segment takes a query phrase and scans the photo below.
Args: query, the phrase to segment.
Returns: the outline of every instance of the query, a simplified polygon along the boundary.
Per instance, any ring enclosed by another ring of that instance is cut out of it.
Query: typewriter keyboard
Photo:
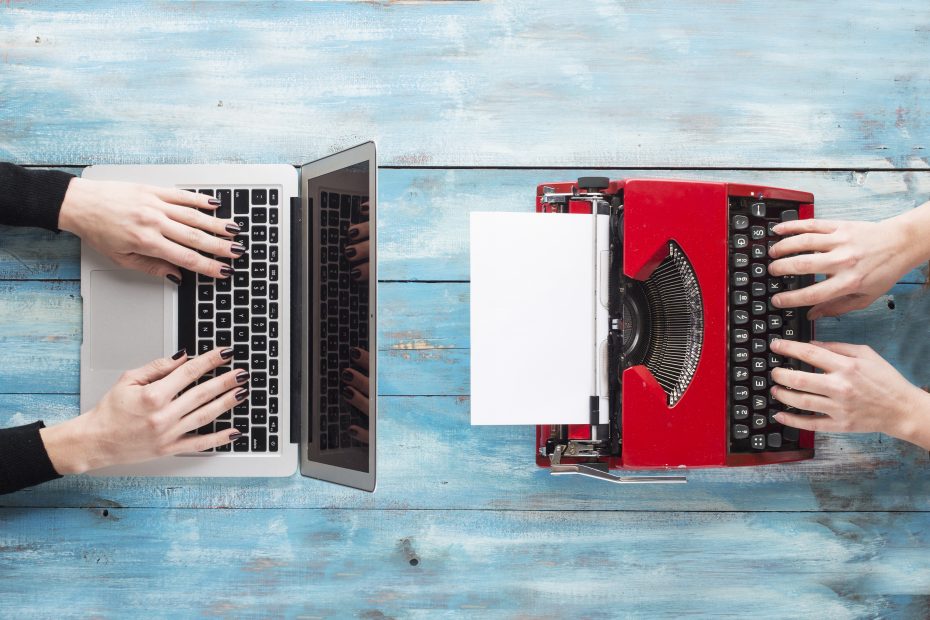
[[[796,360],[783,358],[769,351],[769,343],[776,338],[810,341],[810,324],[806,317],[806,308],[776,309],[769,301],[778,292],[808,285],[810,277],[789,276],[773,277],[768,274],[768,249],[780,239],[771,229],[778,223],[799,218],[796,203],[738,198],[731,198],[729,220],[729,292],[729,401],[730,453],[798,450],[798,430],[778,423],[773,416],[781,410],[793,411],[772,399],[769,392],[772,382],[770,371],[776,367],[801,367]]]

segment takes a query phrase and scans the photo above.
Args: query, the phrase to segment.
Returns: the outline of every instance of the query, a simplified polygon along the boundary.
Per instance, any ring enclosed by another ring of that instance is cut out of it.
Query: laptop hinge
[[[597,426],[599,423],[599,406],[600,398],[595,395],[589,397],[590,421],[590,426]]]
[[[290,315],[290,342],[290,443],[299,443],[302,435],[300,426],[301,412],[302,349],[303,345],[302,328],[302,233],[301,200],[298,196],[291,198],[290,237],[291,244],[290,267],[291,280],[290,287],[291,302]]]

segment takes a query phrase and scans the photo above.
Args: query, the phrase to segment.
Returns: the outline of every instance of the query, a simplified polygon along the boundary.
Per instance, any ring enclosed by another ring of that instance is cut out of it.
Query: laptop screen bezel
[[[301,399],[300,471],[302,475],[371,492],[376,489],[377,438],[377,224],[377,173],[376,146],[373,140],[301,166],[300,171],[302,284],[301,296]],[[369,455],[368,471],[364,472],[322,463],[309,458],[309,430],[311,426],[311,390],[313,386],[311,355],[315,354],[311,349],[311,331],[318,316],[311,298],[314,282],[310,252],[314,250],[310,227],[312,218],[309,209],[307,181],[367,161],[369,166],[369,208],[371,212],[369,270]]]

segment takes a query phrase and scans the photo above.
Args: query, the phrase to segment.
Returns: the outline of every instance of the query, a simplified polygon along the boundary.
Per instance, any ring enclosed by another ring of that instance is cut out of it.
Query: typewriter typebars
[[[813,327],[806,317],[806,308],[778,309],[769,302],[775,293],[811,284],[812,276],[771,277],[768,272],[768,250],[779,238],[771,228],[781,221],[814,217],[813,195],[805,192],[733,183],[660,180],[612,180],[602,177],[584,177],[575,182],[548,183],[537,186],[536,212],[609,215],[610,238],[607,361],[609,411],[606,420],[599,408],[606,400],[592,397],[590,425],[537,425],[537,463],[558,473],[578,473],[615,481],[624,481],[607,473],[607,468],[634,469],[757,465],[813,458],[814,434],[781,425],[772,417],[780,410],[791,410],[770,398],[771,370],[776,367],[803,367],[795,360],[783,359],[769,351],[768,344],[776,338],[810,341]]]

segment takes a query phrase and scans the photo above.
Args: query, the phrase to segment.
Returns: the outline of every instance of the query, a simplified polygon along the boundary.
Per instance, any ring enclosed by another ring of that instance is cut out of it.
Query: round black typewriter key
[[[745,400],[749,398],[749,390],[747,386],[742,385],[738,385],[733,387],[733,399],[737,401]]]
[[[767,243],[767,249],[770,251],[773,246],[779,241],[777,240],[768,240]]]
[[[767,441],[768,447],[773,448],[780,448],[782,444],[782,436],[779,432],[775,432],[767,434]]]
[[[742,286],[746,286],[749,282],[749,276],[747,272],[738,271],[733,273],[733,285],[738,287]]]
[[[741,363],[749,360],[749,353],[747,349],[743,348],[734,348],[732,351],[732,358],[735,363]]]
[[[760,218],[765,218],[766,214],[766,204],[762,202],[758,202],[751,204],[750,208],[750,212],[753,217]]]
[[[765,321],[761,320],[752,320],[752,334],[761,334],[765,333],[766,329],[766,325]]]
[[[749,218],[744,215],[737,215],[732,218],[732,226],[734,230],[743,230],[749,227]]]
[[[753,449],[761,450],[765,448],[766,442],[765,435],[758,434],[752,436],[750,442]]]
[[[770,221],[768,222],[767,223],[767,228],[768,236],[773,237],[778,237],[780,236],[776,234],[773,229],[779,222],[775,221]]]
[[[749,240],[747,236],[741,234],[737,234],[732,237],[733,243],[733,247],[737,249],[742,249],[746,248],[749,244]]]
[[[733,339],[734,343],[739,344],[743,344],[749,340],[749,334],[747,330],[741,329],[734,329],[732,333],[733,333]]]
[[[748,302],[749,298],[749,294],[744,290],[734,290],[732,296],[732,301],[734,305],[744,305]]]
[[[786,325],[783,330],[782,334],[785,339],[792,340],[796,340],[798,336],[797,335],[797,330],[795,326],[790,326]]]
[[[733,419],[737,420],[746,419],[749,415],[749,411],[747,406],[743,405],[733,405]]]
[[[774,353],[769,353],[768,360],[768,364],[769,368],[781,367],[783,360],[779,355]]]
[[[752,401],[752,407],[754,411],[765,410],[768,405],[766,397],[761,395],[754,395]]]
[[[764,278],[767,274],[767,269],[765,264],[761,263],[753,263],[750,269],[750,272],[753,278]]]
[[[788,441],[797,441],[799,438],[799,429],[792,427],[784,426],[782,430],[782,436],[783,440]]]
[[[732,263],[734,268],[745,268],[749,263],[749,259],[748,255],[740,253],[734,253],[732,256]]]
[[[759,244],[753,244],[751,247],[751,257],[754,259],[764,259],[767,255],[767,250],[765,245]]]
[[[770,409],[768,413],[768,421],[769,425],[779,425],[780,423],[776,420],[774,416],[780,411],[776,409]]]
[[[751,307],[752,314],[755,316],[758,316],[766,314],[768,310],[766,303],[761,301],[753,301]]]
[[[782,317],[777,314],[769,314],[768,317],[768,326],[770,330],[776,330],[782,327]]]
[[[756,241],[764,239],[766,236],[766,228],[762,226],[752,226],[750,232],[751,239]]]
[[[763,428],[767,425],[767,421],[766,416],[757,414],[753,414],[751,422],[752,428],[757,430]]]
[[[733,370],[733,381],[746,381],[749,377],[749,372],[747,368],[739,366],[735,366],[732,370]]]
[[[741,424],[735,424],[733,427],[733,438],[738,440],[747,438],[749,435],[749,429],[747,425]]]
[[[765,352],[767,348],[766,340],[759,338],[754,338],[751,345],[752,353],[756,354]]]
[[[768,280],[768,292],[773,294],[781,291],[783,287],[782,281],[778,278],[772,278]]]
[[[733,310],[733,323],[737,325],[741,325],[747,323],[749,320],[749,315],[747,311],[743,310]]]
[[[754,391],[764,391],[767,386],[767,379],[763,376],[754,376],[752,382],[752,386]]]
[[[766,368],[766,359],[761,357],[752,357],[751,367],[754,372],[765,372]]]
[[[751,288],[752,296],[757,297],[763,297],[766,293],[766,287],[764,283],[760,282],[753,282]]]

